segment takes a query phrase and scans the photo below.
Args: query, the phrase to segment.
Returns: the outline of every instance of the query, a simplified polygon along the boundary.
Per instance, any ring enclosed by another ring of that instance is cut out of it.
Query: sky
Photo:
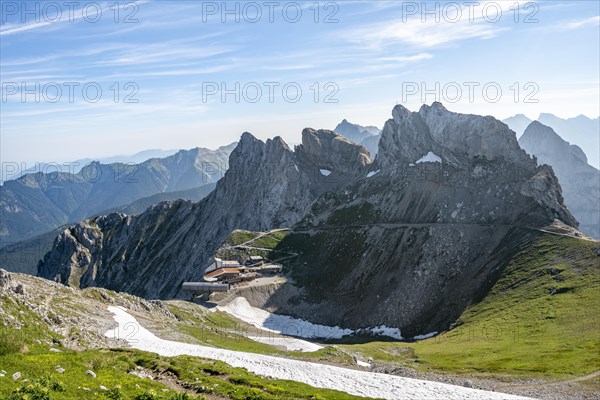
[[[133,153],[147,149],[213,148],[236,141],[245,130],[262,139],[279,136],[291,144],[299,142],[301,130],[306,127],[332,129],[344,118],[359,124],[382,127],[397,103],[417,111],[421,104],[440,101],[451,111],[495,116],[501,119],[520,113],[534,119],[543,111],[567,118],[582,114],[595,119],[600,113],[600,1],[479,2],[319,1],[212,2],[208,1],[0,1],[0,155],[2,162],[30,166],[37,162],[58,162]]]

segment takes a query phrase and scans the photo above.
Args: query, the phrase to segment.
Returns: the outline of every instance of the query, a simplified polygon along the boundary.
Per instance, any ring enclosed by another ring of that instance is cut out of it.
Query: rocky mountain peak
[[[303,143],[293,152],[279,136],[264,142],[245,131],[229,159],[229,168],[214,190],[204,200],[195,204],[183,201],[161,203],[134,217],[112,214],[82,222],[63,231],[56,239],[52,249],[38,267],[38,275],[74,286],[101,286],[153,298],[173,297],[180,291],[181,281],[199,279],[217,247],[235,228],[258,231],[292,226],[301,219],[317,196],[327,191],[336,189],[364,176],[366,167],[371,161],[368,151],[331,131],[306,129],[303,133]],[[330,168],[331,174],[326,176],[319,172],[320,168]],[[141,280],[137,279],[142,274],[151,278]],[[177,268],[177,273],[172,273],[172,268]],[[167,267],[164,260],[170,260]]]
[[[296,152],[299,158],[306,164],[318,168],[330,169],[334,172],[344,174],[357,174],[372,162],[369,152],[364,147],[354,143],[333,131],[327,130],[317,130],[310,128],[305,128],[302,133],[302,144],[296,147]]]
[[[562,140],[558,134],[556,134],[552,128],[539,122],[539,121],[535,120],[530,123],[524,132],[528,132],[528,135],[545,135],[555,137]]]
[[[577,146],[572,145],[568,142],[562,139],[552,128],[537,121],[533,121],[528,126],[519,140],[520,145],[529,153],[536,156],[542,163],[546,163],[553,164],[562,162],[559,160],[553,160],[559,155],[565,163],[568,158],[574,157],[580,159],[582,163],[587,164],[587,158],[584,152]]]
[[[558,178],[556,185],[560,184],[561,191],[566,205],[580,223],[581,230],[594,237],[600,237],[600,185],[600,172],[589,164],[586,155],[580,147],[569,143],[556,133],[552,128],[534,120],[527,128],[519,140],[520,145],[529,154],[536,157],[539,163],[549,165]]]
[[[364,127],[350,122],[346,119],[343,119],[341,123],[337,125],[334,131],[355,143],[361,143],[366,139],[370,137],[374,136],[378,134],[378,129],[375,127]]]
[[[440,102],[434,102],[431,106],[423,105],[418,112],[412,112],[402,105],[396,105],[392,112],[393,118],[387,121],[384,127],[379,147],[378,162],[383,166],[395,164],[406,164],[413,163],[430,152],[437,154],[445,162],[455,166],[467,164],[474,158],[486,158],[487,160],[502,159],[525,166],[534,167],[534,163],[520,148],[514,133],[503,123],[490,116],[481,116],[456,113],[448,111]]]
[[[588,164],[588,159],[586,154],[579,146],[571,144],[565,140],[552,128],[538,121],[532,121],[525,130],[519,141],[520,145],[529,153],[538,156],[541,152],[545,155],[551,155],[555,158],[560,154],[565,161],[566,156],[577,158],[584,164]],[[553,159],[551,165],[561,161]],[[542,162],[550,161],[550,159],[545,159]]]

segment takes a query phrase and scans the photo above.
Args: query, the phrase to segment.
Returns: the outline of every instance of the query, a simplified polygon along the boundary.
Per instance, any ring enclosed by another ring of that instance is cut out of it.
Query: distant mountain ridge
[[[15,171],[3,171],[3,175],[0,179],[0,185],[6,180],[10,180],[17,179],[26,174],[43,173],[49,173],[57,171],[62,172],[78,173],[87,165],[93,162],[98,162],[104,164],[122,163],[127,164],[138,164],[153,158],[165,158],[178,152],[179,150],[148,149],[129,155],[122,155],[94,158],[86,158],[68,162],[42,162],[36,163],[32,166],[25,165],[23,170]]]
[[[139,199],[161,193],[192,189],[215,182],[221,178],[228,167],[228,158],[236,143],[213,150],[199,148],[188,150],[182,150],[166,158],[154,158],[134,165],[118,163],[111,164],[91,163],[75,174],[62,172],[29,174],[15,180],[6,181],[0,188],[0,245],[12,243],[38,235],[65,224],[78,221],[108,209],[132,203]]]
[[[377,154],[378,148],[378,144],[381,132],[381,129],[374,126],[363,126],[351,123],[344,119],[343,121],[337,125],[334,131],[352,141],[365,147],[373,157]]]
[[[581,148],[586,155],[589,164],[597,169],[600,169],[600,118],[591,119],[583,115],[572,118],[564,119],[548,113],[541,113],[536,120],[541,123],[552,128],[562,139]],[[519,114],[503,120],[511,129],[517,133],[517,137],[521,136],[532,121],[523,114]]]
[[[529,125],[519,140],[519,144],[528,153],[537,157],[538,163],[552,166],[561,186],[566,205],[580,223],[580,229],[591,236],[600,239],[600,171],[588,164],[586,156],[579,146],[571,144],[560,137],[552,128],[534,120]]]
[[[38,264],[45,254],[51,250],[54,239],[68,226],[63,226],[46,233],[0,247],[0,265],[8,271],[24,273],[36,275]],[[201,200],[214,190],[216,183],[210,183],[199,187],[180,191],[159,193],[151,196],[142,198],[137,200],[132,203],[107,210],[103,210],[96,215],[102,215],[116,212],[120,212],[129,215],[136,215],[140,214],[150,207],[164,201],[185,200],[196,202]]]

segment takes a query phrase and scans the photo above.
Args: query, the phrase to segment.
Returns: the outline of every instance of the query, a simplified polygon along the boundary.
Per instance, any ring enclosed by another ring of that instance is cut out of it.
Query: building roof
[[[209,273],[204,276],[204,279],[208,279],[215,278],[221,275],[226,274],[239,274],[239,271],[240,272],[238,268],[220,268],[218,269],[213,271]]]
[[[239,266],[241,264],[237,261],[222,261],[222,265],[235,265]]]

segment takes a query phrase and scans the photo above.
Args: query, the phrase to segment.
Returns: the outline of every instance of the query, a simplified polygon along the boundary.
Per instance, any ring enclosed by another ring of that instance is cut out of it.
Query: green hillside
[[[348,350],[376,360],[389,362],[424,370],[439,370],[470,373],[475,372],[499,374],[558,377],[580,376],[600,370],[600,268],[599,243],[573,238],[543,234],[535,241],[532,246],[518,253],[510,262],[501,277],[482,301],[469,307],[462,315],[454,328],[435,337],[409,344],[377,342],[343,346]]]

